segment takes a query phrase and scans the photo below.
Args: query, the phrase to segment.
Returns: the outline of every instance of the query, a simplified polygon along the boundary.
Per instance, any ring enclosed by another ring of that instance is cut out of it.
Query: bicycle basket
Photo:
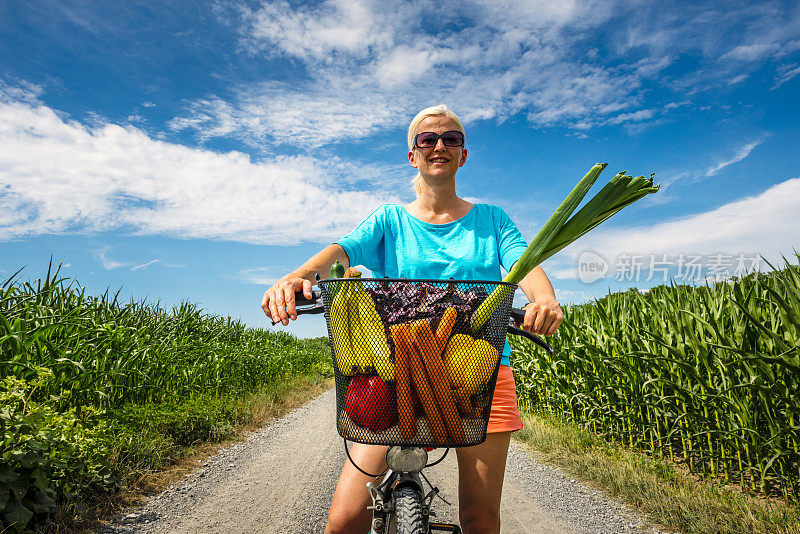
[[[346,278],[319,281],[334,362],[337,397],[337,426],[339,434],[347,440],[367,444],[448,447],[473,446],[484,441],[515,285],[501,282],[476,281]],[[482,302],[501,284],[510,288],[482,327],[473,333],[471,319]]]

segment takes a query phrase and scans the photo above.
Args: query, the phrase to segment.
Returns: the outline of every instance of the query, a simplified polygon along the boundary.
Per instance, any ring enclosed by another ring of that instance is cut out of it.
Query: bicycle
[[[383,476],[377,487],[372,481],[366,485],[372,501],[372,531],[377,534],[428,534],[432,532],[461,533],[459,525],[434,521],[433,501],[437,496],[447,502],[425,476],[422,470],[442,462],[451,448],[478,445],[484,441],[502,350],[507,333],[526,337],[552,354],[553,348],[538,337],[515,326],[523,321],[525,310],[511,307],[514,291],[508,291],[480,328],[474,329],[471,319],[490,291],[500,285],[517,286],[493,281],[341,278],[321,280],[317,279],[319,291],[313,291],[310,301],[300,292],[295,294],[297,314],[325,314],[332,351],[337,395],[337,430],[343,439],[347,458],[359,471],[373,479]],[[349,453],[347,441],[388,446],[386,455],[387,471],[372,475],[356,465]],[[353,392],[371,380],[383,395],[379,400]],[[429,464],[428,451],[445,447],[444,455]],[[383,404],[391,404],[391,393],[394,397],[396,415]],[[457,341],[469,348],[459,347]]]

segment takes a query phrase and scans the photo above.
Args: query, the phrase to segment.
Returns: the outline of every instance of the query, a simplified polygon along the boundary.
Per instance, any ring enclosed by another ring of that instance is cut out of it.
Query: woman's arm
[[[542,268],[537,266],[518,284],[531,303],[526,308],[526,312],[522,328],[532,333],[548,336],[552,335],[560,325],[564,317],[563,312],[556,298],[552,285]]]
[[[271,319],[276,322],[280,321],[284,326],[288,325],[289,319],[296,320],[297,316],[295,308],[295,292],[302,289],[307,299],[312,297],[311,289],[315,282],[317,273],[322,278],[328,278],[331,265],[337,260],[346,267],[349,267],[349,259],[343,248],[337,244],[332,244],[323,249],[294,271],[286,275],[280,279],[264,293],[261,306],[265,314]]]

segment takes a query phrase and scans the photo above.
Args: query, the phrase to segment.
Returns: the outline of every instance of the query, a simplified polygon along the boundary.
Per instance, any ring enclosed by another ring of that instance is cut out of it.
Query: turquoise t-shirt
[[[463,280],[470,279],[498,281],[502,279],[500,266],[508,271],[528,246],[516,226],[501,208],[486,204],[475,204],[465,216],[453,222],[442,224],[427,223],[411,215],[403,206],[388,204],[379,207],[352,231],[337,242],[345,250],[351,265],[363,265],[372,271],[373,277],[445,279],[451,277]],[[500,364],[509,365],[510,350],[506,341]]]

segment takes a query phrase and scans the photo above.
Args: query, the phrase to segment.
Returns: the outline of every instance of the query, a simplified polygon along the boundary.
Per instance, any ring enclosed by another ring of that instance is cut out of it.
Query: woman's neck
[[[471,210],[472,204],[458,197],[455,190],[454,183],[446,184],[436,184],[439,186],[432,186],[423,179],[419,182],[421,193],[416,200],[406,206],[407,210],[418,219],[435,224],[440,224],[454,221],[461,218]]]

